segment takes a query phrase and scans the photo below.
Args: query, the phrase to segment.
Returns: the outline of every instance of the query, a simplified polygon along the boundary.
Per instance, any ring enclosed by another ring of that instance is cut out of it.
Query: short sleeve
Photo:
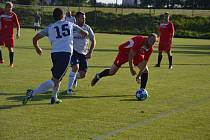
[[[44,36],[48,36],[49,26],[48,27],[39,32],[38,34],[40,34]]]

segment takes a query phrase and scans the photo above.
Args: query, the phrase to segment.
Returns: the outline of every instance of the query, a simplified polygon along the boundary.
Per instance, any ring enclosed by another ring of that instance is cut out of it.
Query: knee
[[[78,72],[79,68],[77,65],[73,65],[75,66],[72,66],[72,71],[74,72]]]

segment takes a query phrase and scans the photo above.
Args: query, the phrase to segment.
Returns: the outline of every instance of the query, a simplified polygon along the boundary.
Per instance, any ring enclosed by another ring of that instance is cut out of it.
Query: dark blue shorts
[[[85,71],[86,72],[88,67],[88,63],[86,58],[84,54],[81,54],[74,50],[73,53],[72,57],[71,58],[71,66],[74,65],[79,64],[79,71]]]
[[[53,65],[53,67],[51,69],[53,77],[61,81],[67,70],[69,62],[71,58],[71,53],[69,52],[54,52],[56,53],[51,53],[51,57]]]

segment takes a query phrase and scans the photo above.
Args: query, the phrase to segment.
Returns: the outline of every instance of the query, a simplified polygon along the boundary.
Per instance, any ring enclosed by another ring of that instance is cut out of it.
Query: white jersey
[[[74,16],[66,16],[65,19],[66,20],[73,23],[76,23],[76,20]]]
[[[80,32],[82,29],[78,26],[72,23],[65,20],[60,20],[50,25],[46,28],[40,32],[38,33],[45,36],[48,36],[49,41],[51,42],[52,48],[52,53],[55,52],[68,52],[72,53],[73,51],[73,29],[77,31],[78,32]]]
[[[84,37],[76,30],[73,31],[74,37],[74,43],[73,41],[74,50],[81,54],[87,55],[86,54],[88,53],[88,49],[89,39],[92,40],[94,39],[94,33],[90,26],[89,26],[86,24],[84,24],[81,28],[89,33],[89,35],[85,37]]]

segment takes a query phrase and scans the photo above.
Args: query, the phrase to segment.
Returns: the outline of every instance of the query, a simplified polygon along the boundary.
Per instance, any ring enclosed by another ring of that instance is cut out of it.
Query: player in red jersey
[[[109,69],[105,69],[101,72],[96,74],[94,78],[93,78],[91,82],[91,86],[93,86],[98,82],[100,78],[107,76],[113,76],[119,69],[124,63],[129,62],[129,66],[132,77],[133,76],[137,74],[136,79],[137,82],[139,83],[141,79],[141,88],[143,88],[145,89],[147,83],[148,77],[148,69],[147,64],[150,57],[154,49],[153,48],[154,45],[157,39],[157,35],[153,33],[148,36],[149,37],[143,36],[136,36],[132,38],[128,41],[124,43],[119,46],[119,51],[117,56],[115,60],[113,65]],[[138,75],[136,72],[133,67],[133,64],[139,68],[139,70]]]
[[[16,38],[19,39],[20,35],[20,26],[17,15],[12,11],[13,5],[11,2],[6,2],[5,9],[1,12],[0,13],[1,28],[0,31],[0,45],[2,45],[8,48],[10,61],[10,67],[13,67],[14,48],[14,39],[13,24],[15,24],[17,29],[17,31]],[[4,61],[2,57],[2,54],[0,49],[0,63],[3,63]]]
[[[172,41],[174,34],[175,30],[174,32],[174,26],[171,20],[171,18],[169,14],[170,13],[165,13],[163,16],[163,21],[160,25],[159,33],[160,37],[159,46],[158,52],[159,50],[158,59],[158,63],[154,66],[159,67],[160,67],[161,62],[163,55],[162,57],[162,53],[163,51],[167,53],[168,57],[169,65],[169,69],[172,69],[172,51],[171,53],[172,45]]]

